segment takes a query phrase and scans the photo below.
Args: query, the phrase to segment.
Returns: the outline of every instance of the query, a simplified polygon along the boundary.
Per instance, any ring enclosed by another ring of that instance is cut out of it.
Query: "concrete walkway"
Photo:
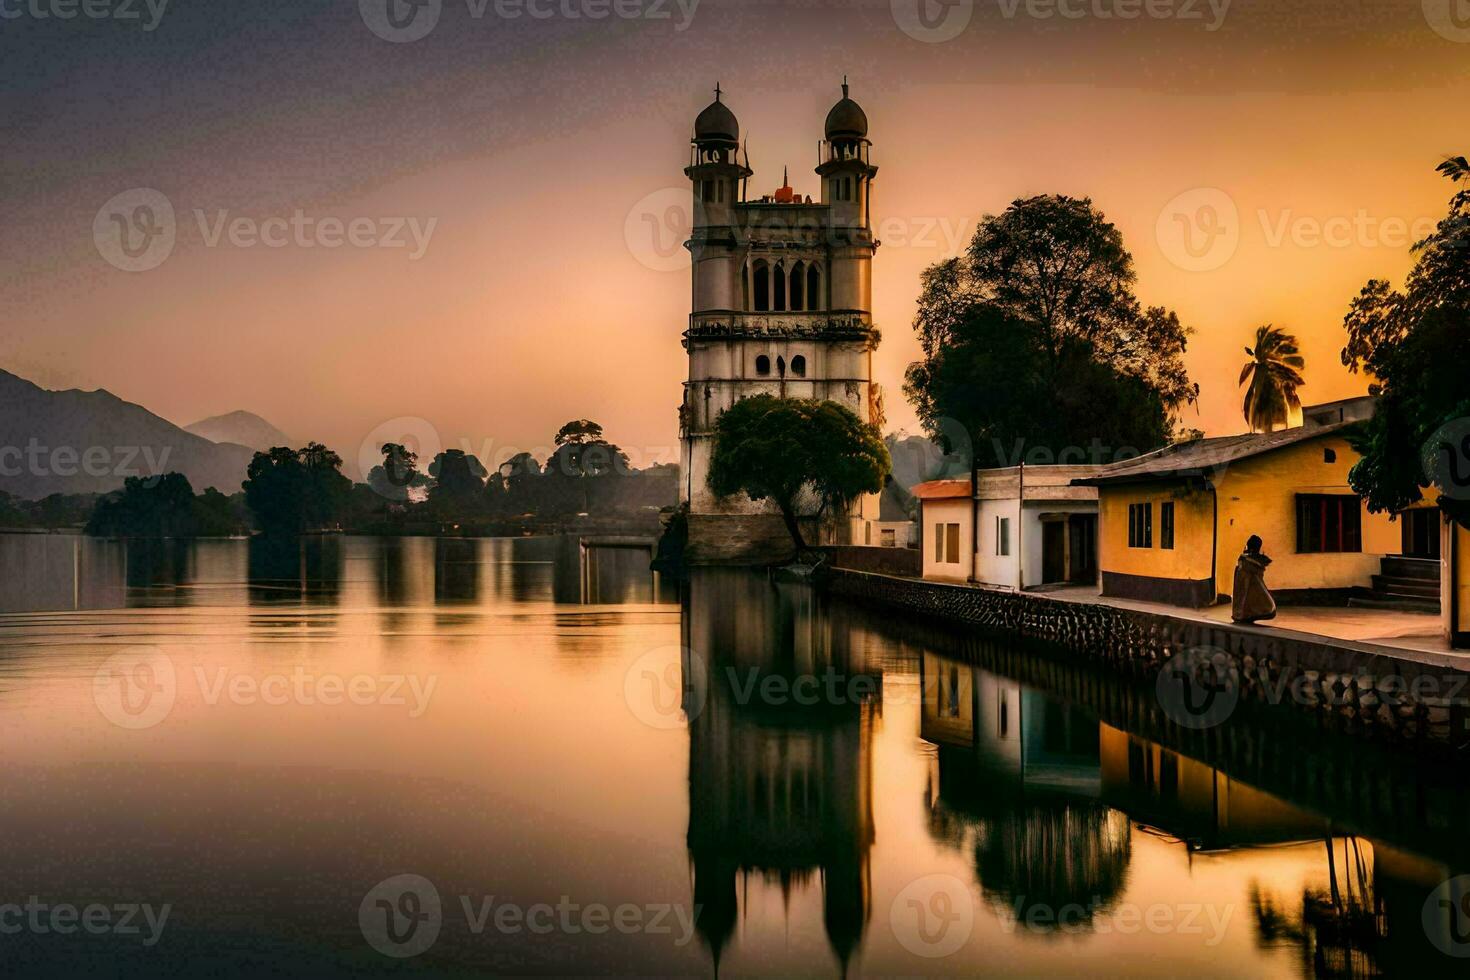
[[[1436,614],[1350,607],[1311,606],[1280,606],[1275,619],[1258,625],[1231,624],[1231,607],[1226,603],[1197,610],[1160,603],[1100,596],[1095,586],[1067,586],[1067,587],[1031,589],[1027,593],[1065,601],[1100,603],[1115,607],[1165,615],[1181,619],[1234,625],[1238,629],[1282,631],[1341,640],[1387,652],[1408,652],[1441,655],[1432,657],[1414,656],[1410,659],[1464,668],[1470,662],[1470,650],[1451,650],[1442,632],[1442,618]]]

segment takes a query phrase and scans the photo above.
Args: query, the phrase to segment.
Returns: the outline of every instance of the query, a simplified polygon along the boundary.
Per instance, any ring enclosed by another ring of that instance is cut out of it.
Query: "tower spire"
[[[715,96],[715,100],[717,103],[720,102],[722,91],[718,80],[714,92]]]
[[[842,84],[842,89],[843,97],[847,98],[849,94],[849,88],[847,75],[844,73]]]

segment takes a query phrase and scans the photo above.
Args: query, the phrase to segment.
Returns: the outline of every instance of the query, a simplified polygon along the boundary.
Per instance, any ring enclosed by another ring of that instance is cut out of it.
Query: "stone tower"
[[[843,82],[843,97],[829,111],[818,150],[819,202],[797,193],[787,184],[752,201],[747,192],[753,172],[742,158],[738,121],[720,93],[696,118],[687,173],[693,192],[693,222],[688,247],[692,257],[692,310],[683,339],[689,370],[680,411],[682,501],[689,507],[689,560],[696,562],[767,561],[789,552],[789,538],[775,508],[743,497],[716,498],[707,486],[715,420],[723,410],[744,397],[760,394],[832,400],[847,406],[865,421],[883,425],[880,391],[871,380],[871,356],[877,341],[871,314],[871,262],[878,243],[872,235],[871,188],[877,169],[870,161],[867,118]],[[813,543],[865,543],[869,521],[877,518],[877,498],[863,498],[819,530],[814,522],[805,535]]]

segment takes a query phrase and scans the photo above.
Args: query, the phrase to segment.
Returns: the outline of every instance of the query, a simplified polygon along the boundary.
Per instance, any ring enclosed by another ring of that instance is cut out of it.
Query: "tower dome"
[[[734,113],[720,101],[721,91],[717,85],[715,95],[715,100],[702,110],[696,118],[694,126],[696,140],[723,140],[731,142],[739,142],[739,125]]]
[[[865,139],[868,131],[868,122],[865,112],[855,101],[848,97],[849,87],[845,78],[842,86],[843,98],[834,105],[827,115],[825,125],[825,135],[828,140],[851,139]]]

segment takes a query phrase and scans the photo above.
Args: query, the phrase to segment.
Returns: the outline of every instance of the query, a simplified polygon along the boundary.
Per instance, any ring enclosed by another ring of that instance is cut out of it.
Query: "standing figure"
[[[1264,581],[1265,570],[1272,560],[1261,552],[1262,540],[1258,535],[1251,535],[1235,569],[1232,596],[1232,620],[1238,623],[1251,623],[1274,618],[1277,608],[1276,603]]]

